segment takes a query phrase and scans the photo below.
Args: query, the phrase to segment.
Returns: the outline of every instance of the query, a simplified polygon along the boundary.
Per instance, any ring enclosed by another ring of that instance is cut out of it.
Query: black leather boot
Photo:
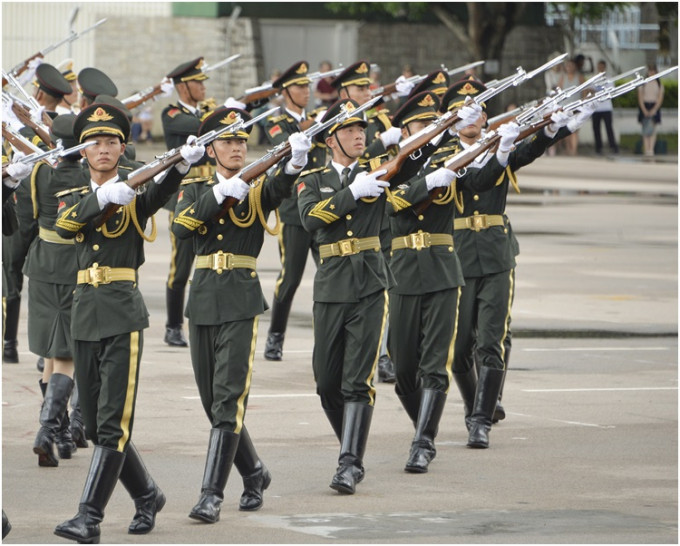
[[[125,453],[101,446],[97,444],[94,448],[92,460],[79,506],[78,514],[73,518],[57,526],[54,531],[55,535],[81,543],[96,544],[100,542],[100,524],[104,516],[104,511],[114,489],[125,459]]]
[[[56,440],[56,436],[61,426],[63,417],[73,386],[73,380],[64,374],[54,373],[50,378],[46,391],[43,405],[40,416],[40,422],[41,426],[38,432],[34,443],[33,450],[39,457],[39,466],[55,467],[59,465],[54,450],[54,444]]]
[[[189,517],[208,523],[216,523],[219,519],[224,490],[232,466],[239,441],[239,435],[226,430],[213,428],[211,432],[200,498],[198,502],[191,510]]]
[[[3,539],[8,535],[11,530],[12,527],[6,514],[3,508],[2,513],[2,539]]]
[[[489,439],[488,435],[491,428],[493,415],[496,405],[504,373],[504,370],[496,369],[482,365],[478,382],[476,395],[471,417],[471,424],[467,446],[473,448],[489,448]]]
[[[161,511],[167,501],[164,494],[151,477],[133,443],[129,442],[127,447],[125,460],[119,476],[120,481],[133,499],[136,511],[128,530],[129,534],[146,534],[154,529],[156,514]]]
[[[335,434],[339,441],[341,442],[342,436],[344,409],[336,409],[332,410],[324,408],[324,411],[332,427]]]
[[[436,452],[434,441],[437,434],[440,420],[442,416],[447,396],[445,392],[432,389],[423,389],[416,426],[416,432],[412,443],[408,460],[405,466],[405,471],[413,473],[427,473],[429,462],[435,458]]]
[[[166,330],[164,338],[165,343],[171,346],[180,347],[188,347],[188,342],[182,331],[184,302],[184,289],[171,289],[166,287],[166,301],[167,317]]]
[[[20,311],[21,297],[11,298],[6,299],[4,328],[3,359],[3,363],[19,363],[17,345],[18,345],[17,336]]]
[[[473,365],[466,373],[453,373],[454,379],[458,387],[464,406],[464,411],[466,427],[469,432],[471,424],[470,420],[474,403],[477,387],[477,375],[475,367]]]
[[[88,443],[80,408],[79,399],[78,388],[75,382],[71,398],[71,404],[72,410],[70,416],[70,426],[73,439],[77,447],[82,448],[88,448]]]
[[[344,407],[343,427],[339,462],[339,466],[332,480],[330,487],[338,492],[346,494],[355,494],[356,484],[361,482],[364,477],[363,457],[365,452],[373,411],[373,407],[363,403],[349,402]]]
[[[274,297],[271,312],[271,320],[264,352],[265,359],[272,361],[278,361],[282,360],[282,351],[288,319],[292,303],[292,300],[283,303]]]
[[[378,366],[378,376],[379,382],[390,383],[396,383],[396,377],[393,363],[388,355],[384,354],[379,357]]]
[[[71,459],[73,453],[77,452],[77,447],[73,439],[73,438],[70,426],[70,421],[67,407],[66,407],[62,416],[60,427],[56,434],[55,440],[57,447],[58,454],[60,459]]]
[[[244,511],[255,511],[260,509],[263,504],[263,491],[267,489],[271,482],[271,475],[269,471],[259,458],[248,432],[245,426],[243,426],[240,433],[240,437],[234,461],[234,465],[242,476],[244,489],[239,502],[239,510]]]
[[[44,361],[44,357],[39,357],[37,361],[36,362],[36,368],[38,372],[43,373],[44,371],[44,367],[45,363]]]
[[[406,412],[408,416],[411,420],[415,429],[417,426],[418,416],[420,408],[422,389],[420,388],[410,393],[405,394],[401,394],[398,385],[395,388],[395,392]]]
[[[505,374],[503,375],[503,379],[501,383],[498,400],[492,421],[494,424],[501,420],[505,419],[506,415],[504,408],[501,404],[503,394],[503,390],[509,362],[511,347],[510,336],[508,335],[504,344],[505,350],[504,358],[505,364]]]

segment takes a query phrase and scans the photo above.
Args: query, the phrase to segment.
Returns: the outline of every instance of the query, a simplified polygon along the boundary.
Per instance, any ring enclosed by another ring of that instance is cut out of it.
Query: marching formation
[[[115,83],[97,68],[59,69],[44,62],[40,53],[3,76],[3,302],[4,362],[17,361],[16,336],[24,274],[28,279],[28,338],[30,351],[40,357],[42,402],[33,449],[40,466],[55,467],[92,442],[92,459],[75,517],[56,526],[55,535],[82,543],[98,543],[105,508],[119,479],[132,498],[135,510],[128,533],[149,534],[167,500],[131,441],[143,346],[149,315],[138,284],[146,244],[156,240],[155,212],[169,210],[172,254],[166,288],[167,317],[164,341],[170,346],[188,347],[198,392],[210,426],[203,480],[189,518],[208,523],[218,523],[227,480],[234,465],[244,481],[239,510],[259,510],[273,476],[260,458],[245,425],[259,319],[269,307],[258,276],[257,262],[266,233],[278,237],[281,265],[275,289],[264,358],[281,361],[289,313],[310,252],[316,267],[313,291],[314,344],[312,366],[320,404],[338,441],[338,464],[329,486],[341,494],[354,494],[366,471],[363,463],[376,397],[375,380],[391,381],[413,427],[413,441],[404,451],[406,473],[425,473],[437,454],[435,440],[452,382],[464,402],[469,448],[489,448],[492,425],[506,416],[500,401],[511,349],[511,316],[518,245],[505,209],[509,190],[519,191],[518,170],[539,158],[551,146],[579,130],[601,103],[647,82],[639,75],[621,86],[600,86],[604,72],[570,89],[559,89],[495,121],[487,119],[487,105],[494,97],[563,61],[565,54],[528,73],[521,68],[506,78],[485,83],[462,73],[482,62],[396,81],[373,90],[366,59],[327,73],[310,73],[307,61],[297,61],[271,82],[206,109],[205,84],[209,72],[228,65],[236,56],[210,66],[200,57],[178,65],[158,84],[120,101]],[[129,141],[133,106],[175,93],[178,98],[161,113],[167,152],[146,164],[136,161]],[[323,110],[307,111],[311,83],[328,77],[339,99]],[[245,164],[251,130],[260,123],[272,148],[256,162]],[[283,104],[270,110],[266,104],[277,95]],[[11,528],[3,510],[3,538]],[[33,94],[23,89],[31,81]]]

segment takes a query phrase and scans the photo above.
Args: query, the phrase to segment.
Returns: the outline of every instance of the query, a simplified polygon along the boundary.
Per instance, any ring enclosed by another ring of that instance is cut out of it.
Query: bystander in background
[[[595,149],[596,154],[601,155],[603,147],[601,132],[601,125],[604,121],[609,146],[611,153],[616,154],[619,152],[613,128],[613,103],[611,99],[606,99],[598,102],[597,108],[593,114],[592,121]],[[614,82],[606,79],[604,84],[594,87],[592,92],[596,93],[601,91],[606,88],[614,88]],[[607,66],[605,60],[599,60],[597,64],[597,73],[606,72]]]
[[[643,152],[644,156],[653,156],[655,151],[657,127],[661,122],[661,114],[660,109],[663,103],[664,91],[663,85],[658,79],[649,82],[638,88],[638,103],[639,107],[638,120],[642,125],[642,136]],[[649,63],[647,73],[648,77],[657,74],[657,69],[656,64]]]

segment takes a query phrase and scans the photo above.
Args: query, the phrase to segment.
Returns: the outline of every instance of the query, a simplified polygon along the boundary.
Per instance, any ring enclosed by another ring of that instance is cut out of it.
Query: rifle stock
[[[272,88],[260,89],[256,90],[249,93],[247,92],[236,100],[248,104],[261,101],[269,98],[279,94],[280,90],[279,88],[270,87]]]
[[[20,121],[27,127],[31,128],[42,141],[50,148],[54,148],[55,146],[48,133],[31,119],[30,111],[16,101],[13,101],[12,106],[12,110]]]
[[[123,102],[128,109],[131,110],[153,98],[162,93],[162,89],[159,83],[148,90],[138,95],[134,95],[128,102]]]
[[[6,128],[5,124],[3,122],[2,127],[2,136],[10,142],[13,147],[25,154],[29,155],[35,152],[36,150],[31,148],[29,145]]]

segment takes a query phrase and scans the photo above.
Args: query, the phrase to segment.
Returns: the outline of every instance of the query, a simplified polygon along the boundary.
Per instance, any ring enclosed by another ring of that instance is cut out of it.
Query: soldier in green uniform
[[[279,213],[282,225],[278,240],[281,263],[281,268],[276,282],[272,305],[271,320],[264,352],[266,360],[281,361],[283,352],[283,344],[289,316],[294,296],[301,281],[310,249],[314,260],[318,264],[318,249],[312,237],[302,226],[298,209],[297,196],[293,195],[283,201],[279,209]],[[309,121],[305,108],[309,100],[310,92],[307,61],[299,61],[293,65],[271,84],[281,90],[284,101],[279,113],[268,118],[265,125],[265,133],[271,145],[277,145],[285,140],[291,135],[305,128]],[[310,153],[307,169],[313,169],[325,165],[326,157],[326,149],[323,143],[316,141]]]
[[[95,145],[82,151],[90,167],[90,184],[60,196],[55,232],[62,238],[75,240],[78,269],[71,319],[75,373],[86,430],[95,446],[77,516],[55,527],[55,535],[80,542],[98,543],[104,510],[119,478],[133,499],[136,511],[128,532],[135,534],[148,533],[154,528],[156,514],[165,505],[165,496],[150,476],[131,440],[143,342],[143,329],[148,327],[148,312],[138,286],[138,269],[144,262],[143,242],[155,240],[155,224],[152,216],[173,194],[192,163],[203,156],[204,147],[187,144],[181,148],[182,161],[147,184],[144,192],[139,194],[124,182],[119,175],[118,164],[130,132],[130,125],[126,114],[108,104],[92,104],[79,114],[74,125],[74,135],[79,142],[96,141]],[[117,212],[99,227],[98,222],[106,207],[120,205]],[[151,234],[147,236],[144,230],[151,217]]]
[[[342,493],[353,494],[357,483],[364,478],[363,459],[373,411],[376,391],[373,384],[387,312],[387,290],[394,282],[381,249],[379,237],[385,205],[384,189],[390,184],[376,179],[384,170],[369,174],[358,160],[364,153],[366,145],[365,129],[367,124],[364,116],[357,115],[331,127],[321,136],[332,153],[332,159],[326,167],[313,170],[300,178],[297,189],[300,214],[303,225],[313,236],[319,246],[320,260],[314,282],[314,336],[313,367],[317,390],[324,411],[341,443],[338,469],[329,486]],[[342,98],[326,111],[326,119],[338,114],[343,106],[351,111],[359,105],[354,101]]]
[[[106,95],[116,97],[118,93],[117,85],[103,72],[96,68],[88,67],[81,70],[78,74],[77,78],[80,95],[79,108],[81,110],[94,103],[97,96],[102,95]]]
[[[406,472],[425,473],[436,452],[434,442],[452,378],[453,350],[455,340],[461,287],[464,283],[462,270],[453,246],[453,225],[454,203],[451,183],[456,176],[452,171],[439,167],[435,169],[426,167],[419,175],[396,187],[389,198],[392,236],[390,267],[397,282],[390,290],[390,352],[396,368],[396,393],[416,429],[405,468]],[[393,123],[401,128],[405,138],[424,128],[438,116],[439,98],[432,90],[411,96],[393,116]],[[423,212],[418,212],[418,205],[429,198],[429,192],[436,187],[446,187],[446,192]],[[458,114],[465,119],[473,119],[480,114],[472,109]]]
[[[216,175],[208,182],[186,181],[182,184],[172,228],[177,237],[192,241],[197,258],[186,313],[189,323],[192,363],[202,404],[211,424],[210,438],[200,498],[190,513],[191,518],[210,523],[218,522],[226,484],[232,463],[243,477],[244,489],[240,502],[240,510],[258,510],[263,503],[262,492],[270,485],[271,475],[257,455],[244,423],[253,365],[259,316],[267,309],[256,270],[256,259],[262,247],[265,230],[272,233],[266,223],[267,216],[291,193],[294,182],[306,163],[311,141],[299,132],[289,136],[293,158],[277,167],[274,173],[258,183],[253,189],[236,175],[244,167],[249,129],[222,135],[208,146],[207,154],[217,161]],[[237,114],[247,121],[251,116],[243,110],[222,107],[206,117],[199,130],[199,135],[233,123]],[[219,215],[226,197],[239,201],[225,214]]]
[[[166,76],[172,80],[179,98],[177,104],[171,104],[163,110],[161,117],[166,145],[169,150],[182,145],[190,135],[196,135],[201,124],[202,113],[197,104],[205,99],[205,81],[207,77],[201,69],[204,63],[203,56],[179,65]],[[171,252],[169,271],[166,286],[166,308],[167,316],[164,340],[168,345],[176,347],[187,347],[188,344],[183,331],[183,313],[186,287],[194,260],[193,246],[191,240],[177,238],[170,230]],[[206,155],[193,166],[185,178],[186,181],[208,181],[214,172],[214,162]],[[163,208],[169,211],[169,225],[173,225],[177,195],[173,195]]]

